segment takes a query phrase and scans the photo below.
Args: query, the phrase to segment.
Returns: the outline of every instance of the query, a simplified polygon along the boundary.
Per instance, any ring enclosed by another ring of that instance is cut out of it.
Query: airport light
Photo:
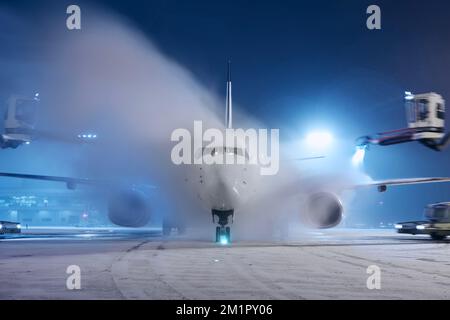
[[[418,230],[424,230],[425,228],[425,226],[423,225],[417,225],[416,228]]]
[[[3,229],[3,225],[1,223],[0,226],[0,230]]]
[[[17,226],[15,226],[19,229],[21,229],[21,224],[17,224]]]
[[[78,134],[78,138],[85,140],[89,140],[96,139],[98,137],[97,134],[88,133],[84,133],[82,134]]]
[[[329,147],[332,143],[334,139],[332,134],[330,132],[324,131],[314,131],[309,133],[306,137],[306,143],[311,147],[323,149]]]
[[[222,235],[220,238],[220,244],[223,245],[227,245],[229,243],[228,239],[226,235]]]
[[[401,229],[404,227],[400,224],[395,224],[394,228],[395,226],[395,229]]]
[[[413,100],[414,98],[414,94],[413,96],[412,92],[408,91],[405,91],[405,100]]]

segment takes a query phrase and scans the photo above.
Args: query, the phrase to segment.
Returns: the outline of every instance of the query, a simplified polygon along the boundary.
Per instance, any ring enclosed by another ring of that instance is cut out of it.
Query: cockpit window
[[[419,120],[426,120],[428,117],[429,112],[428,105],[428,100],[426,99],[419,99],[417,103],[418,113]]]
[[[208,154],[212,156],[227,154],[233,154],[239,156],[246,157],[244,158],[249,159],[248,153],[244,149],[237,147],[232,147],[234,148],[228,147],[215,147],[211,148],[203,147],[202,150],[202,154],[204,155]]]
[[[416,100],[407,101],[406,103],[407,117],[409,123],[414,123],[418,121],[423,121],[428,119],[430,110],[429,109],[429,103],[428,99],[418,99]]]
[[[436,115],[438,119],[442,119],[445,120],[445,113],[444,108],[442,103],[437,103]]]

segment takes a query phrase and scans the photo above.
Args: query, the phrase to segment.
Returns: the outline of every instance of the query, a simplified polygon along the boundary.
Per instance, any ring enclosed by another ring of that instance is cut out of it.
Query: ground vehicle
[[[6,111],[4,115],[4,123],[0,137],[0,148],[4,149],[9,148],[14,148],[14,149],[23,144],[29,144],[32,140],[34,133],[34,129],[36,114],[36,108],[39,101],[39,94],[37,94],[32,98],[30,98],[21,96],[13,95],[8,99],[8,103]]]
[[[400,129],[374,134],[376,135],[364,136],[358,138],[356,143],[358,148],[365,148],[371,145],[378,145],[385,146],[409,142],[417,141],[426,146],[436,151],[441,151],[447,147],[450,142],[450,133],[445,134],[445,102],[441,95],[433,92],[421,94],[413,94],[410,92],[405,92],[405,102],[406,116],[408,127]]]
[[[2,221],[0,221],[0,234],[19,233],[21,233],[21,227],[20,223],[16,222]]]
[[[450,235],[450,202],[443,202],[439,203],[431,204],[425,208],[424,212],[424,216],[427,221],[416,221],[396,223],[395,227],[399,233],[416,234],[429,234],[433,240],[442,240],[446,238],[446,236]]]

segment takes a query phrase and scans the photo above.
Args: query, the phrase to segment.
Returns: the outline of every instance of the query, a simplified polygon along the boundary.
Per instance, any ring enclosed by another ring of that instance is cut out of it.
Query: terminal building
[[[22,188],[0,187],[0,220],[7,221],[12,221],[21,223],[23,227],[34,226],[90,227],[111,226],[106,214],[106,205],[103,201],[96,199],[86,191],[78,190],[67,190],[64,188]]]

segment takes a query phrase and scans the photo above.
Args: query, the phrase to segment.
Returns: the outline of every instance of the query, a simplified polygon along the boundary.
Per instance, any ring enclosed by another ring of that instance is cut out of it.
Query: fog
[[[163,209],[185,214],[196,222],[203,222],[212,231],[210,212],[200,204],[183,182],[183,169],[172,164],[169,153],[174,144],[170,141],[171,132],[177,128],[192,129],[194,120],[202,120],[204,127],[223,128],[225,98],[205,89],[191,72],[163,53],[149,38],[120,16],[92,8],[80,31],[68,31],[60,20],[50,15],[40,15],[39,26],[5,9],[0,8],[0,20],[2,24],[2,40],[11,51],[2,53],[1,65],[4,71],[1,80],[3,97],[8,91],[32,94],[39,90],[41,98],[37,128],[42,137],[28,150],[7,151],[9,159],[46,149],[45,155],[40,154],[39,174],[56,174],[50,163],[64,162],[66,175],[106,179],[123,183],[151,185],[149,191],[158,216]],[[280,172],[276,176],[263,178],[254,186],[256,195],[244,206],[236,211],[235,227],[247,236],[267,237],[270,233],[265,228],[281,222],[295,224],[301,207],[302,193],[325,189],[339,193],[359,177],[359,173],[338,164],[335,159],[321,161],[313,171],[314,165],[296,161],[295,149],[302,147],[293,142],[282,141]],[[236,103],[234,111],[235,123],[245,128],[263,126],[254,115],[243,114]],[[91,145],[68,144],[81,132],[95,132],[99,138]],[[340,174],[332,179],[314,176],[335,171],[339,167]],[[339,161],[350,164],[351,154],[340,154]],[[36,169],[36,163],[32,166],[22,159],[17,167]],[[345,203],[352,197],[350,193],[344,196]],[[224,73],[227,58],[224,56]]]

